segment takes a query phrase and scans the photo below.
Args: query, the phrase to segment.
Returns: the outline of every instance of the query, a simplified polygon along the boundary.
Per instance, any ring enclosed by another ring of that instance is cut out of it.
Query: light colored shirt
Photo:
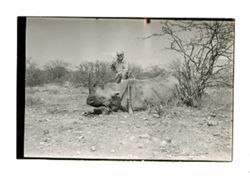
[[[116,60],[112,62],[112,69],[116,71],[116,73],[123,73],[128,71],[128,64],[124,58],[122,61],[118,61],[116,58]]]

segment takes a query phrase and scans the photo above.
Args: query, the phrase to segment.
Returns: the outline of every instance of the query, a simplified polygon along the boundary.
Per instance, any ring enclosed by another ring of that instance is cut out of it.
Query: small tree
[[[26,61],[26,73],[25,82],[26,86],[30,86],[31,87],[36,86],[43,85],[45,81],[44,72],[40,69],[37,67],[36,63],[33,62],[31,58],[27,58]]]
[[[113,80],[114,77],[110,67],[110,63],[106,62],[101,62],[97,60],[98,61],[92,62],[84,62],[80,64],[80,65],[76,67],[77,70],[73,72],[72,76],[71,77],[71,82],[76,86],[87,86],[88,84],[88,80],[89,74],[91,74],[93,83],[102,86],[107,83]]]
[[[233,62],[234,29],[234,23],[230,21],[178,21],[168,20],[162,23],[162,33],[158,34],[154,34],[148,37],[157,36],[166,36],[170,42],[168,47],[167,45],[164,49],[175,51],[181,60],[181,65],[175,68],[175,75],[178,80],[177,92],[180,98],[186,105],[195,107],[198,106],[201,98],[204,93],[205,88],[207,88],[213,79],[220,78],[221,80],[220,74],[227,69],[228,71],[228,75],[232,76],[233,70],[232,64]]]
[[[55,83],[62,83],[68,80],[69,69],[68,68],[69,64],[65,62],[57,60],[50,62],[44,66],[44,71],[46,74],[47,82],[50,83],[54,82]]]

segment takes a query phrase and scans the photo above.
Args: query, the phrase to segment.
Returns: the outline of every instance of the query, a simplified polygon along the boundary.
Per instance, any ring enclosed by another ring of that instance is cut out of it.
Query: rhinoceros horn
[[[91,79],[91,73],[89,73],[88,76],[88,82],[89,94],[91,94],[93,90],[92,79],[91,81],[92,77]]]

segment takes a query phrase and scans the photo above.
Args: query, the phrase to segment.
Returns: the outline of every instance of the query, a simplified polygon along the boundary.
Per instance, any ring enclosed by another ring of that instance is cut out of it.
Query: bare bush
[[[44,70],[47,83],[65,83],[63,82],[68,81],[69,76],[69,72],[70,72],[68,68],[69,64],[65,62],[57,60],[55,60],[50,62],[44,66]]]
[[[165,49],[175,51],[181,60],[181,64],[176,66],[175,67],[175,77],[178,79],[179,83],[176,89],[179,97],[186,105],[195,107],[199,106],[201,98],[204,93],[204,90],[213,83],[218,82],[222,84],[232,85],[233,71],[233,56],[234,34],[234,23],[229,21],[177,21],[168,20],[162,23],[162,34],[154,34],[146,38],[157,36],[165,36],[169,39],[170,43]],[[226,75],[227,80],[224,79]]]
[[[90,73],[93,77],[93,82],[97,84],[98,85],[103,85],[107,83],[112,81],[114,78],[113,74],[110,68],[110,63],[106,62],[103,62],[97,61],[95,62],[85,62],[76,67],[77,69],[76,71],[72,72],[70,81],[77,87],[78,86],[87,86],[88,84],[88,77]]]
[[[100,86],[104,86],[104,84],[111,82],[115,82],[115,74],[112,70],[111,67],[111,63],[107,62],[103,62],[98,61],[94,62],[85,62],[77,66],[77,70],[72,73],[71,82],[76,86],[87,86],[88,84],[88,79],[89,73],[92,77],[92,82]],[[133,76],[137,79],[142,79],[153,78],[165,72],[165,70],[157,66],[153,66],[145,70],[141,66],[131,63],[129,65],[129,69]]]
[[[92,82],[99,86],[103,87],[106,83],[115,82],[115,73],[112,71],[110,62],[103,62],[99,61],[91,62],[87,61],[80,64],[73,69],[69,69],[69,64],[59,60],[55,60],[48,63],[41,69],[37,68],[35,63],[31,63],[26,72],[27,72],[27,86],[38,86],[42,84],[55,83],[60,84],[64,84],[68,82],[72,84],[75,87],[87,87],[89,79],[88,80],[89,74],[92,76]],[[144,79],[153,78],[165,72],[165,70],[157,66],[152,66],[149,68],[145,69],[138,65],[134,64],[129,64],[129,69],[133,76],[137,79]]]
[[[28,58],[26,64],[26,73],[25,82],[26,86],[30,86],[31,87],[43,85],[45,81],[45,78],[43,70],[39,69],[35,63],[33,62],[31,58]]]

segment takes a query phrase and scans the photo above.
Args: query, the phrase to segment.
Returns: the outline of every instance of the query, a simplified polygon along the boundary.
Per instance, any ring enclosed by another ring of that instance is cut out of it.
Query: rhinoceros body
[[[177,83],[177,79],[169,74],[164,74],[152,79],[140,80],[135,79],[125,80],[119,84],[115,83],[109,83],[104,86],[104,88],[99,87],[90,89],[90,93],[87,99],[87,104],[96,107],[107,107],[114,111],[120,110],[127,111],[128,109],[128,98],[130,102],[134,111],[141,110],[145,110],[149,105],[153,105],[162,102],[168,102],[172,97],[174,93],[175,87]],[[128,87],[130,84],[130,95],[129,94]]]

